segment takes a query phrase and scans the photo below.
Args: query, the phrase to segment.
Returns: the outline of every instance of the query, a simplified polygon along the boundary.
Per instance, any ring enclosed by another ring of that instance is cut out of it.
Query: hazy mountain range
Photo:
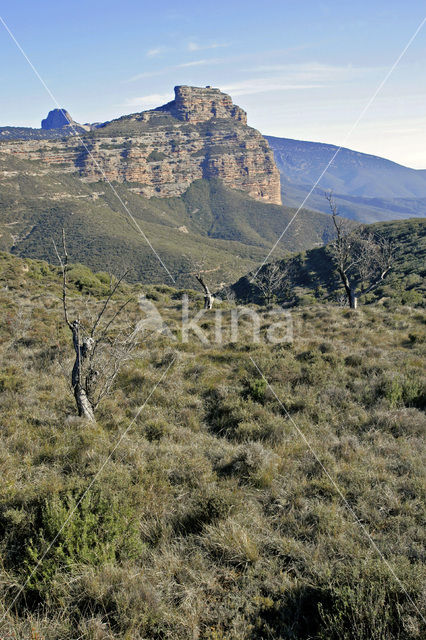
[[[275,161],[280,172],[283,202],[290,206],[299,206],[309,193],[312,187],[326,168],[326,170],[318,185],[305,203],[305,207],[325,212],[329,212],[329,206],[324,196],[324,191],[332,189],[342,215],[363,222],[370,222],[424,216],[426,208],[426,170],[417,170],[406,167],[380,157],[362,153],[345,148],[341,148],[329,166],[328,164],[339,148],[334,145],[267,136],[265,136],[274,152]]]

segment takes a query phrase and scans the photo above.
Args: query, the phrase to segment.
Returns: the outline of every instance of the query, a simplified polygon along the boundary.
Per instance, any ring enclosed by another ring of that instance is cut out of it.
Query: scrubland
[[[223,344],[202,344],[195,337],[186,344],[161,334],[143,333],[136,353],[120,372],[112,395],[99,406],[95,425],[77,418],[68,379],[73,355],[69,332],[62,319],[59,271],[47,264],[0,254],[1,343],[0,636],[24,639],[240,640],[281,639],[355,640],[421,639],[426,631],[420,614],[425,611],[424,582],[424,388],[425,312],[408,306],[363,306],[358,312],[320,303],[292,309],[294,341],[289,343],[252,342],[250,318],[242,319],[239,341],[230,343],[226,325]],[[134,323],[140,318],[136,297],[142,292],[155,304],[172,330],[180,324],[180,292],[165,286],[123,285],[117,300],[135,294],[121,322]],[[76,266],[70,272],[72,306],[82,312],[106,292],[108,277]],[[188,291],[193,315],[203,305],[200,293]],[[262,336],[275,317],[262,308]],[[199,324],[214,333],[214,309]],[[224,324],[234,303],[222,301]]]

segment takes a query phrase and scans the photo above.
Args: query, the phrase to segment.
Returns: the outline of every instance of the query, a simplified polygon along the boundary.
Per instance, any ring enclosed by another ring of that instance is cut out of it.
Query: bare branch
[[[120,278],[118,278],[114,286],[112,288],[112,275],[110,282],[110,292],[104,303],[104,304],[95,321],[92,327],[91,333],[91,337],[93,337],[95,333],[97,327],[111,300],[118,288],[121,283],[128,274],[129,270],[125,271]]]
[[[133,298],[130,298],[120,305],[110,318],[105,318],[113,297],[121,283],[130,271],[125,271],[121,277],[114,282],[111,276],[109,293],[102,305],[94,320],[90,312],[87,299],[85,300],[86,314],[90,320],[89,324],[90,328],[86,334],[80,318],[70,321],[67,294],[67,282],[68,256],[65,239],[65,233],[62,229],[62,244],[63,258],[60,254],[54,241],[53,243],[60,265],[62,273],[62,296],[65,321],[72,334],[72,340],[75,353],[75,358],[71,376],[71,385],[74,395],[79,415],[91,421],[95,420],[94,411],[99,403],[100,399],[110,392],[115,379],[123,363],[130,357],[131,352],[135,347],[136,341],[119,335],[97,355],[97,349],[102,342],[107,342],[109,331],[115,321]],[[103,319],[105,324],[100,331]]]
[[[52,239],[56,254],[58,258],[60,265],[62,273],[62,297],[64,314],[65,322],[71,330],[71,324],[69,320],[68,314],[67,301],[67,280],[68,258],[65,239],[65,231],[66,230],[62,229],[62,247],[64,256],[63,260],[60,255],[56,245],[54,239]]]

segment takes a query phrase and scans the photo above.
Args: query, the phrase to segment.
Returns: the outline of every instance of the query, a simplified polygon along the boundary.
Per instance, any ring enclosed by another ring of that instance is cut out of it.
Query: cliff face
[[[78,172],[83,181],[92,182],[107,179],[113,181],[133,183],[132,190],[146,196],[168,197],[181,195],[193,181],[202,178],[220,178],[228,187],[244,191],[255,199],[281,205],[279,172],[275,164],[273,154],[267,142],[258,131],[247,126],[246,112],[232,103],[231,98],[218,89],[177,86],[175,90],[175,100],[157,109],[123,117],[105,124],[86,135],[60,139],[5,141],[0,144],[0,150],[27,159],[43,160],[48,171],[55,165],[60,172]]]
[[[213,118],[229,118],[246,125],[247,123],[247,115],[245,111],[239,107],[233,104],[232,99],[228,95],[223,93],[218,89],[210,87],[202,88],[183,86],[177,86],[175,89],[175,101],[169,105],[170,111],[180,120],[195,123],[205,122]]]

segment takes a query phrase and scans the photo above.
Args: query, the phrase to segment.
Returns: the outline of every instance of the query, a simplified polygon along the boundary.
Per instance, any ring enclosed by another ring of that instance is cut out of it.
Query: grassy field
[[[424,389],[425,313],[410,306],[364,306],[356,313],[324,302],[292,310],[294,342],[269,344],[263,336],[276,317],[264,308],[250,307],[261,314],[261,342],[252,343],[250,319],[241,320],[239,340],[230,342],[229,325],[233,302],[223,302],[224,343],[201,344],[195,337],[187,343],[162,335],[143,334],[136,355],[121,372],[112,396],[99,407],[95,426],[77,418],[68,382],[72,356],[69,331],[62,322],[59,271],[45,263],[20,259],[0,253],[1,352],[0,395],[1,406],[0,565],[0,636],[23,639],[242,640],[420,640],[426,631],[419,611],[424,610],[424,426],[425,393]],[[155,303],[172,330],[179,336],[181,291],[162,285],[122,285],[116,304],[129,295],[144,294]],[[107,277],[76,265],[70,272],[70,304],[74,314],[98,303],[106,290]],[[136,301],[130,305],[122,323],[134,323],[141,317]],[[200,323],[209,336],[214,335],[215,309]],[[201,307],[202,295],[188,290],[192,316]]]

